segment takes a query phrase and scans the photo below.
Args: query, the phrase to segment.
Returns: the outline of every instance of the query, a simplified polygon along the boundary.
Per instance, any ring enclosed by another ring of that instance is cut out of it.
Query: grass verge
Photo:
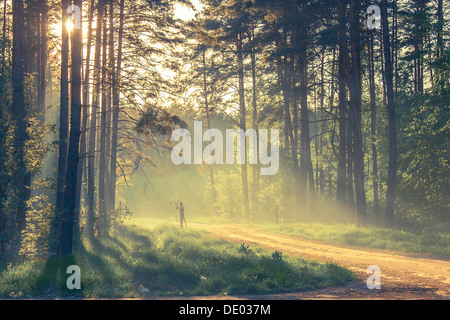
[[[134,225],[125,225],[117,228],[109,238],[96,242],[84,242],[83,247],[70,256],[62,258],[52,257],[9,267],[0,273],[0,297],[50,298],[63,297],[110,298],[130,298],[150,296],[159,296],[261,294],[300,291],[342,284],[355,279],[351,271],[334,264],[323,264],[294,257],[284,256],[279,252],[274,253],[261,248],[234,244],[223,240],[213,239],[198,231],[182,230],[171,225],[160,225],[150,229]],[[67,290],[66,281],[70,275],[66,273],[67,266],[77,264],[81,270],[81,290]]]

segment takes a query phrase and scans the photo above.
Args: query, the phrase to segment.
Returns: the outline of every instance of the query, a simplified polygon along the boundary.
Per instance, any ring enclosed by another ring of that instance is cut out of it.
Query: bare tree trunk
[[[26,122],[26,117],[27,113],[26,109],[24,89],[24,79],[26,67],[26,62],[24,26],[24,8],[22,0],[13,1],[13,38],[12,61],[12,79],[13,101],[13,117],[16,127],[14,141],[14,155],[16,163],[15,180],[15,184],[18,193],[17,220],[18,235],[25,228],[26,222],[26,183],[25,143],[27,139]]]
[[[376,135],[376,126],[377,120],[376,105],[375,82],[374,54],[374,37],[371,33],[369,40],[368,46],[369,80],[370,93],[371,113],[371,141],[372,153],[372,175],[374,206],[375,215],[378,217],[379,211],[378,182],[378,160],[377,156]]]
[[[337,65],[339,71],[339,57],[338,59],[338,63],[336,63],[336,46],[333,46],[332,62],[331,79],[330,91],[329,100],[329,104],[330,112],[332,112],[334,108],[335,92],[336,80],[337,78],[339,82],[339,74],[336,78],[335,73]],[[321,184],[323,184],[324,191],[325,193],[325,186],[328,182],[326,180],[326,175],[328,176],[329,181],[331,181],[329,186],[327,190],[328,190],[327,195],[329,199],[337,198],[337,193],[334,195],[332,192],[332,182],[333,168],[329,167],[326,171],[327,174],[321,178]],[[336,127],[336,120],[334,120],[332,138],[334,140],[335,131]],[[344,152],[344,163],[345,161],[345,150]],[[339,111],[339,104],[338,109]],[[339,162],[339,155],[338,160]],[[345,166],[344,171],[345,173]],[[339,120],[339,115],[338,118]]]
[[[3,19],[2,36],[2,40],[3,44],[7,43],[6,42],[7,34],[7,28],[6,30],[7,22],[7,0],[4,0],[3,5]],[[3,67],[6,63],[6,55],[5,53],[6,45],[4,45],[2,47],[2,57]]]
[[[252,85],[252,111],[253,111],[252,115],[253,129],[258,133],[258,122],[257,99],[257,89],[256,66],[256,54],[254,44],[252,44],[251,53],[251,63]],[[252,194],[253,202],[255,205],[257,201],[256,196],[259,190],[260,174],[260,166],[258,161],[256,165],[253,166],[253,190]],[[257,157],[259,157],[259,139],[257,139],[255,143],[256,143],[256,147]],[[254,26],[251,31],[252,41],[255,41]]]
[[[72,62],[71,83],[71,104],[70,131],[69,146],[67,166],[67,170],[65,179],[64,200],[64,209],[61,230],[59,255],[67,255],[72,253],[74,224],[75,218],[75,197],[79,155],[80,130],[82,101],[81,103],[81,90],[82,80],[81,76],[82,62],[82,29],[74,28],[72,35],[72,43],[71,58]],[[81,9],[82,7],[82,0],[75,0],[73,3]]]
[[[347,134],[346,141],[347,143],[346,147],[347,151],[347,183],[346,208],[353,212],[355,206],[354,195],[354,172],[353,168],[354,162],[354,153],[353,136],[353,132],[352,128],[353,124],[352,118],[350,115],[350,110],[346,110],[348,111],[347,122]]]
[[[322,52],[321,61],[320,72],[321,76],[320,91],[320,107],[319,111],[320,125],[320,133],[318,132],[319,135],[316,147],[317,151],[317,155],[316,160],[318,164],[317,166],[319,174],[317,180],[316,178],[317,189],[320,194],[324,194],[324,169],[323,164],[320,163],[319,159],[319,155],[322,156],[323,148],[323,129],[326,123],[323,117],[324,111],[325,88],[324,81],[325,81],[324,76],[325,51],[325,50]],[[316,124],[317,127],[317,121]]]
[[[40,41],[39,52],[40,62],[38,65],[39,76],[38,79],[38,108],[40,121],[43,123],[45,122],[45,110],[46,88],[46,77],[47,55],[47,1],[43,0],[41,4],[41,14],[40,37]]]
[[[289,68],[288,63],[289,63],[287,57],[284,57],[283,70],[280,77],[281,79],[281,84],[283,93],[285,122],[285,130],[287,138],[286,142],[287,142],[286,148],[291,150],[291,157],[292,165],[294,173],[294,177],[295,185],[297,185],[296,173],[298,169],[297,152],[297,140],[294,134],[297,130],[295,128],[296,116],[291,120],[290,108],[291,106],[291,76],[287,70]]]
[[[414,35],[414,44],[415,66],[415,82],[416,94],[423,94],[424,86],[423,67],[424,69],[423,62],[423,58],[424,54],[423,52],[424,40],[422,32],[416,32]],[[415,9],[417,14],[419,15],[424,12],[426,4],[425,5],[424,0],[418,0],[414,2],[416,5]],[[419,25],[420,21],[416,21],[415,28],[420,29]],[[388,83],[387,79],[386,80]]]
[[[97,111],[99,107],[99,100],[101,85],[100,72],[100,64],[102,41],[102,28],[101,17],[103,17],[103,7],[99,1],[98,6],[98,12],[97,16],[99,22],[96,27],[96,38],[94,64],[94,87],[92,99],[89,138],[89,147],[88,170],[88,207],[86,229],[87,227],[87,235],[90,237],[94,235],[95,211],[95,169],[97,130]]]
[[[204,93],[205,111],[207,121],[207,125],[208,129],[211,129],[211,124],[209,107],[208,98],[207,82],[206,59],[206,48],[205,48],[202,53],[203,73],[203,91]],[[214,171],[214,167],[210,166],[209,170],[210,178],[211,188],[213,203],[215,203],[217,199],[217,196],[215,186]]]
[[[346,60],[348,56],[347,51],[346,29],[345,8],[342,0],[337,4],[339,5],[338,12],[338,18],[340,26],[339,29],[339,69],[338,73],[339,93],[339,104],[338,108],[339,112],[339,147],[338,160],[337,193],[337,202],[342,205],[345,204],[346,194],[346,164],[347,140],[346,123],[347,111],[346,113],[347,105],[347,88],[346,83],[347,73],[347,65]]]
[[[289,152],[290,146],[294,139],[292,134],[291,119],[289,105],[286,97],[285,90],[287,90],[285,83],[284,69],[281,57],[277,55],[276,60],[276,67],[278,78],[278,82],[281,89],[283,93],[284,105],[284,145],[286,158],[289,159]],[[284,193],[284,197],[286,205],[286,207],[289,207],[292,196],[292,189],[286,182],[286,188]],[[276,38],[276,47],[279,48],[280,46],[280,41]],[[295,183],[295,176],[294,178],[295,188],[297,188],[297,183]],[[292,167],[295,169],[296,166],[293,163]],[[296,191],[296,199],[297,201],[298,195]]]
[[[69,17],[67,11],[69,4],[68,0],[63,0],[61,9],[62,11],[62,37],[61,60],[61,73],[60,96],[59,136],[59,147],[58,164],[56,206],[56,211],[58,216],[62,215],[62,211],[64,203],[64,188],[67,165],[69,130],[69,88],[68,84],[69,78],[68,62],[69,58],[69,34],[66,25]]]
[[[399,41],[398,38],[398,32],[399,34],[398,27],[398,3],[394,1],[393,6],[393,29],[392,48],[393,56],[392,54],[394,69],[394,79],[395,83],[394,88],[394,95],[395,93],[394,99],[396,100],[397,99],[398,87],[398,51],[399,53],[398,46]],[[382,43],[382,40],[379,41]],[[380,39],[382,38],[381,36]]]
[[[102,235],[106,230],[106,214],[107,214],[105,206],[106,196],[106,177],[108,168],[106,168],[106,138],[107,106],[107,56],[108,34],[107,22],[108,10],[106,6],[106,2],[103,2],[102,6],[103,6],[104,14],[101,19],[104,19],[102,55],[102,88],[100,122],[100,141],[99,164],[99,179],[98,188],[99,204],[98,202],[99,210],[99,230]]]
[[[443,4],[443,0],[438,0],[437,17],[437,44],[436,57],[437,59],[441,58],[444,54],[444,26],[445,22],[444,19]],[[395,62],[396,75],[395,88],[396,94],[397,96],[397,58],[395,55],[394,59],[396,63]],[[441,77],[442,77],[440,73],[436,73],[436,83],[441,83]]]
[[[389,125],[388,134],[389,132],[389,159],[386,198],[386,214],[385,221],[386,227],[391,227],[394,223],[395,198],[397,163],[397,138],[396,125],[395,106],[393,86],[393,65],[391,57],[390,43],[389,28],[387,16],[387,0],[381,0],[381,9],[383,32],[384,53],[386,74],[387,96],[387,109]]]
[[[89,90],[90,68],[90,60],[92,40],[92,23],[94,15],[95,7],[95,1],[91,0],[89,12],[88,29],[88,37],[85,68],[84,77],[83,87],[82,122],[81,137],[80,146],[80,158],[78,170],[77,181],[76,204],[77,215],[79,215],[81,208],[81,192],[83,171],[85,173],[87,166],[87,127],[89,107]]]
[[[359,28],[360,22],[360,4],[358,0],[353,0],[350,5],[352,18],[350,27],[351,41],[352,62],[351,73],[352,79],[351,114],[353,124],[354,150],[354,168],[355,186],[357,213],[357,226],[363,226],[366,224],[366,202],[364,184],[364,158],[362,142],[361,115],[361,94],[362,90],[361,79],[361,67],[360,32]]]
[[[116,179],[117,144],[118,142],[118,131],[119,113],[120,93],[121,68],[122,58],[122,47],[124,19],[124,0],[121,0],[120,3],[119,24],[118,47],[118,51],[117,66],[115,71],[113,74],[113,96],[112,119],[112,127],[111,150],[110,175],[110,194],[111,208],[114,212],[115,208]]]
[[[444,30],[443,26],[444,28],[443,0],[438,0],[437,19],[438,19],[437,36],[437,56],[438,58],[442,56],[443,56],[444,52],[443,31]]]
[[[291,130],[290,135],[291,147],[291,151],[293,167],[294,186],[295,194],[303,193],[300,189],[301,180],[299,166],[300,168],[298,156],[299,154],[298,147],[299,149],[299,120],[298,95],[294,91],[294,86],[296,82],[295,75],[295,60],[292,54],[290,58],[291,59],[285,58],[285,81],[286,79],[285,99],[286,109],[288,113],[292,106],[292,123],[290,124]],[[301,197],[296,196],[297,206],[301,200]]]
[[[106,132],[106,144],[105,153],[106,157],[105,159],[107,170],[106,169],[105,186],[105,211],[107,215],[106,224],[106,230],[109,231],[110,227],[110,220],[112,204],[111,205],[110,180],[110,173],[109,169],[111,149],[111,130],[112,116],[113,82],[115,62],[114,47],[114,2],[110,0],[109,5],[109,46],[108,69],[107,111]]]
[[[310,196],[313,196],[315,191],[315,186],[314,182],[313,169],[311,158],[310,136],[309,129],[309,123],[308,96],[307,61],[306,47],[301,49],[299,62],[300,80],[300,105],[301,109],[300,120],[301,126],[300,149],[300,178],[305,191],[307,186],[307,181],[309,181]]]
[[[239,95],[240,117],[240,122],[239,126],[245,133],[246,127],[246,120],[245,97],[244,80],[243,41],[243,36],[240,32],[237,37],[237,57],[238,67],[239,89]],[[244,209],[245,217],[247,220],[250,216],[249,197],[248,183],[247,166],[246,159],[242,165],[241,163],[241,176],[244,198]],[[246,153],[244,158],[247,159]],[[247,150],[244,151],[247,152]]]

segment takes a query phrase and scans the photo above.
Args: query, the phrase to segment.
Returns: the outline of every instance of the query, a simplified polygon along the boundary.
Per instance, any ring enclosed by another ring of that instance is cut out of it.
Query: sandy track
[[[191,226],[209,231],[211,236],[249,245],[257,245],[272,250],[277,250],[290,255],[297,255],[307,259],[313,259],[320,262],[331,262],[347,267],[357,275],[357,281],[351,283],[344,286],[299,293],[269,295],[264,296],[227,297],[227,299],[239,298],[260,299],[446,299],[450,299],[450,259],[446,257],[437,257],[425,255],[409,254],[385,250],[337,245],[294,237],[270,233],[239,225],[210,225],[196,224]],[[366,281],[370,274],[366,274],[366,270],[371,264],[379,267],[381,271],[381,290],[369,290],[366,285]]]

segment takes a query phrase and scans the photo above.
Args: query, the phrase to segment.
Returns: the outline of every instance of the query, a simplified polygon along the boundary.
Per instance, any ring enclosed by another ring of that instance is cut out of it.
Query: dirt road
[[[259,299],[450,299],[450,259],[445,257],[436,257],[414,254],[410,254],[377,249],[353,247],[341,245],[335,245],[322,242],[307,240],[295,237],[269,233],[240,225],[210,225],[196,224],[195,228],[200,228],[210,232],[210,236],[221,238],[249,245],[257,245],[272,250],[277,250],[290,255],[297,255],[307,259],[313,259],[320,262],[331,262],[347,267],[357,275],[357,281],[351,283],[341,287],[336,287],[301,293],[284,294],[255,297]],[[366,273],[368,267],[373,265],[378,266],[381,272],[381,289],[368,290],[366,283],[367,279],[371,275]],[[256,298],[248,296],[243,298]]]

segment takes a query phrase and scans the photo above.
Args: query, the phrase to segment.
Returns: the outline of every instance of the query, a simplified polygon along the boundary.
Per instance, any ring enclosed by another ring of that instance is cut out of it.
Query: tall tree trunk
[[[443,56],[444,52],[444,43],[443,39],[444,33],[443,34],[444,26],[444,17],[443,4],[443,0],[438,0],[437,17],[438,21],[437,32],[437,58]]]
[[[292,106],[292,120],[290,136],[293,168],[294,174],[293,173],[294,181],[294,188],[296,196],[297,205],[299,205],[301,198],[297,195],[302,192],[300,189],[301,180],[300,175],[298,154],[299,142],[298,144],[299,138],[298,139],[299,131],[299,121],[298,94],[294,90],[295,85],[297,81],[295,71],[296,63],[293,53],[288,58],[286,55],[285,64],[285,70],[286,90],[286,107],[288,111]],[[293,33],[292,37],[296,36]]]
[[[291,120],[291,101],[292,87],[291,83],[292,81],[291,68],[294,64],[290,64],[286,56],[284,58],[281,74],[281,84],[282,88],[284,105],[285,125],[285,133],[287,137],[286,141],[287,143],[286,148],[291,150],[291,156],[292,166],[294,173],[294,182],[297,186],[297,173],[298,169],[297,150],[297,141],[296,137],[294,133],[297,132],[295,124],[297,116],[294,116],[294,119]]]
[[[393,65],[391,57],[390,43],[389,28],[387,16],[387,0],[381,0],[381,9],[383,32],[384,53],[386,76],[387,98],[387,109],[389,125],[388,133],[389,135],[389,159],[386,196],[386,210],[385,223],[387,227],[391,227],[394,222],[395,199],[396,183],[397,161],[397,140],[396,123],[395,106],[393,86]]]
[[[45,111],[46,89],[46,77],[47,55],[47,1],[43,0],[41,4],[41,14],[40,37],[40,41],[39,52],[40,62],[38,66],[39,73],[38,82],[38,109],[40,121],[43,123],[45,122]]]
[[[82,182],[83,172],[85,172],[87,167],[87,128],[89,105],[89,94],[90,64],[90,60],[92,40],[92,22],[94,17],[95,5],[95,0],[91,0],[89,12],[88,29],[88,37],[85,68],[84,75],[83,87],[82,122],[81,134],[80,147],[80,159],[79,163],[77,181],[76,204],[77,215],[79,215],[81,208],[81,196]]]
[[[353,128],[352,130],[353,123],[352,118],[350,115],[350,110],[347,110],[348,115],[347,116],[347,135],[346,139],[347,145],[346,144],[347,154],[347,178],[346,176],[347,181],[346,200],[346,208],[353,212],[355,206],[354,195],[354,159]]]
[[[346,60],[348,56],[347,51],[346,28],[345,8],[343,0],[340,0],[338,4],[339,36],[339,67],[338,74],[339,96],[339,103],[338,107],[339,113],[339,142],[338,165],[337,187],[336,194],[338,203],[344,205],[345,203],[347,186],[346,181],[346,162],[347,142],[346,121],[347,111],[346,113],[347,105],[347,88],[346,84],[347,72],[347,65]]]
[[[445,23],[444,19],[443,4],[443,0],[438,0],[437,15],[437,44],[436,57],[437,59],[441,58],[444,54],[444,23]],[[396,97],[397,95],[397,64],[395,64],[395,69],[396,69],[395,73],[396,77],[395,85]],[[438,72],[436,75],[436,82],[434,83],[441,83],[441,74]],[[396,57],[394,57],[395,61],[396,61]]]
[[[77,176],[79,156],[79,151],[81,116],[82,101],[81,100],[81,90],[82,80],[81,76],[82,62],[82,29],[74,28],[72,32],[71,65],[71,105],[70,128],[69,149],[68,153],[67,170],[65,179],[64,200],[64,209],[61,229],[60,246],[59,255],[67,255],[72,253],[74,224],[75,216],[75,200]],[[82,9],[82,0],[75,0],[73,4]]]
[[[318,170],[319,172],[317,180],[316,178],[316,183],[318,186],[318,192],[323,195],[324,191],[324,166],[320,163],[319,159],[319,155],[322,156],[323,150],[323,133],[326,123],[323,116],[324,114],[325,87],[324,80],[325,82],[324,76],[325,50],[322,52],[321,61],[320,72],[321,76],[320,89],[320,107],[319,111],[320,127],[320,133],[318,132],[319,135],[316,147],[317,149],[317,158],[316,160],[318,164]],[[334,68],[334,61],[333,66]],[[316,124],[317,126],[317,121]]]
[[[284,103],[284,108],[283,112],[284,116],[284,143],[285,155],[286,159],[289,159],[289,154],[290,144],[293,143],[293,139],[291,127],[291,118],[290,114],[289,105],[286,101],[286,94],[283,92],[288,89],[286,89],[284,77],[284,68],[282,62],[281,56],[276,56],[276,67],[278,78],[278,83],[283,93]],[[286,207],[290,207],[292,195],[292,189],[286,182],[285,186],[284,199]],[[278,38],[275,41],[276,48],[280,48],[280,42]],[[296,199],[298,198],[298,194],[296,192]],[[292,167],[295,168],[294,164]],[[294,187],[297,188],[297,185]],[[288,175],[291,176],[291,174]]]
[[[106,206],[105,208],[109,217],[112,207],[110,189],[110,173],[109,169],[111,149],[111,130],[112,132],[111,124],[112,120],[113,88],[115,62],[114,47],[114,2],[110,0],[109,21],[109,26],[110,30],[109,39],[109,55],[108,59],[109,63],[108,70],[108,82],[107,103],[108,107],[106,127],[107,127],[106,134],[106,157],[105,162],[108,169],[105,181],[106,186],[105,189],[105,202]],[[108,217],[106,229],[109,230],[110,219]]]
[[[113,74],[113,96],[112,119],[112,127],[111,150],[110,175],[110,194],[111,208],[114,212],[115,208],[116,180],[116,168],[117,154],[118,132],[119,113],[121,73],[122,53],[122,47],[124,19],[124,0],[121,0],[120,3],[119,23],[118,46],[117,68]]]
[[[4,0],[3,3],[3,18],[2,37],[2,43],[4,44],[6,43],[7,33],[7,27],[6,29],[7,23],[7,0]],[[2,45],[2,67],[6,65],[6,52],[5,54],[6,45]]]
[[[371,136],[372,158],[372,172],[373,194],[374,208],[375,214],[378,218],[379,208],[378,185],[378,160],[377,156],[376,135],[376,128],[377,120],[376,105],[375,82],[374,52],[374,37],[372,33],[369,37],[368,49],[369,77],[370,96],[371,110]]]
[[[86,227],[88,236],[90,237],[94,235],[95,212],[96,207],[95,198],[95,166],[97,138],[97,111],[99,107],[99,100],[101,85],[101,75],[100,64],[102,45],[102,28],[103,6],[100,0],[97,5],[98,11],[97,15],[99,23],[97,22],[95,39],[96,39],[94,58],[94,86],[92,98],[91,109],[89,136],[88,180],[87,184],[88,186],[88,207]]]
[[[106,232],[106,224],[107,214],[105,206],[106,196],[106,176],[109,168],[106,168],[106,137],[107,129],[106,131],[107,113],[107,63],[108,65],[107,56],[108,34],[107,22],[108,10],[106,6],[106,2],[103,2],[104,15],[102,17],[104,20],[102,53],[102,90],[100,120],[100,141],[99,164],[99,175],[98,192],[99,200],[98,204],[99,208],[99,230],[102,235]]]
[[[366,203],[364,183],[364,158],[362,140],[361,117],[361,95],[362,91],[361,76],[361,67],[360,32],[360,2],[357,0],[352,0],[350,8],[352,17],[350,29],[351,41],[352,64],[351,71],[351,84],[352,88],[350,91],[354,94],[351,94],[351,114],[353,125],[354,151],[354,166],[355,188],[357,212],[357,226],[364,226],[366,223]]]
[[[24,15],[25,29],[22,31],[25,33],[24,52],[25,52],[24,73],[28,76],[38,74],[38,56],[39,50],[40,28],[34,26],[39,26],[40,24],[39,14],[39,10],[37,8],[36,3],[31,3],[28,1],[23,1],[24,7]],[[32,107],[35,107],[37,98],[36,95],[35,90],[30,90],[31,87],[38,88],[38,78],[33,76],[34,83],[29,83],[28,86],[24,86],[25,108],[25,118],[26,120]],[[23,195],[22,197],[25,208],[26,207],[26,203],[31,197],[32,174],[28,169],[25,172],[24,181]],[[28,131],[25,134],[25,141],[29,140]],[[29,126],[28,120],[26,121],[25,126]],[[25,162],[25,168],[27,165]]]
[[[240,120],[239,125],[240,127],[245,133],[246,129],[246,115],[245,102],[244,75],[243,42],[243,36],[240,32],[237,37],[237,56],[238,68],[239,88],[239,92]],[[242,165],[241,163],[241,177],[243,190],[244,200],[244,209],[245,217],[247,220],[250,216],[249,197],[248,183],[247,164],[246,159]],[[244,158],[247,159],[246,153]],[[247,150],[244,151],[247,152]]]
[[[25,228],[26,222],[26,193],[26,180],[25,143],[27,139],[27,123],[26,119],[27,113],[26,108],[24,88],[24,81],[26,66],[26,62],[24,24],[24,8],[22,0],[13,1],[13,38],[12,61],[12,79],[13,101],[13,118],[15,123],[14,156],[16,164],[15,179],[15,184],[18,193],[17,218],[17,226],[19,234]]]
[[[423,53],[424,45],[424,36],[422,31],[421,21],[415,21],[415,28],[419,31],[414,34],[414,44],[415,66],[415,81],[416,85],[415,86],[417,94],[423,94],[424,86],[424,78],[423,73],[424,65],[424,51]],[[415,1],[416,5],[415,9],[418,16],[420,16],[424,13],[426,4],[425,4],[424,0]]]
[[[255,41],[254,27],[253,25],[251,32],[252,42],[251,55],[251,63],[252,85],[252,122],[253,122],[252,126],[255,131],[258,132],[258,122],[257,99],[257,89],[256,66],[256,52],[255,47],[253,41]],[[257,164],[253,166],[253,186],[252,193],[253,203],[255,204],[257,203],[256,196],[259,190],[260,174],[260,168],[259,161],[257,161]],[[257,157],[259,157],[259,138],[256,142],[256,147]]]
[[[5,180],[0,183],[0,261],[2,260],[3,256],[6,251],[6,243],[8,240],[5,233],[6,229],[6,225],[8,221],[8,217],[5,213],[5,205],[3,199],[7,198],[6,197],[6,193],[7,185]],[[3,18],[2,43],[5,44],[7,36],[6,33],[7,8],[7,4],[6,0],[3,0]],[[1,72],[3,72],[7,62],[5,50],[6,46],[2,44],[2,62],[0,67]],[[3,119],[3,115],[4,113],[2,109],[0,109],[0,119]],[[3,166],[6,164],[0,162],[0,170],[4,170]],[[0,146],[0,152],[4,153],[2,146]],[[1,88],[1,93],[3,93],[5,89]],[[3,156],[1,153],[0,155],[2,158]]]
[[[59,133],[59,143],[58,166],[57,181],[56,204],[56,211],[58,216],[61,216],[64,203],[64,190],[65,178],[67,167],[68,146],[69,132],[69,72],[68,68],[69,54],[69,35],[67,27],[67,22],[69,18],[67,11],[69,4],[69,0],[63,0],[61,9],[62,11],[62,33],[61,56],[61,79],[60,88]],[[57,220],[58,224],[60,222],[58,218]]]
[[[392,52],[393,52],[392,56],[394,68],[394,98],[396,101],[398,94],[398,83],[399,85],[398,78],[398,42],[399,44],[398,37],[398,32],[399,34],[398,27],[398,3],[394,1],[393,6],[393,27],[392,48]],[[382,43],[382,40],[380,40],[380,43]],[[383,52],[382,49],[381,52]],[[382,38],[381,36],[380,39]]]
[[[309,182],[310,197],[314,195],[315,189],[313,170],[311,156],[309,118],[308,101],[308,87],[307,64],[307,52],[304,42],[301,50],[299,60],[300,86],[300,122],[301,126],[300,147],[300,179],[305,191],[306,189],[308,180]]]
[[[330,92],[329,97],[329,107],[331,113],[334,108],[336,79],[340,76],[336,77],[336,65],[339,69],[339,57],[336,61],[336,46],[333,46],[332,53],[333,51],[332,58],[331,79],[331,84],[329,88]],[[329,166],[326,171],[326,175],[324,174],[323,179],[322,177],[323,182],[321,182],[324,186],[324,193],[325,191],[325,184],[327,184],[326,177],[327,174],[329,179],[332,184],[332,177],[334,169]],[[329,199],[337,198],[337,195],[332,193],[332,185],[330,185],[328,189],[327,195]],[[333,131],[331,137],[332,141],[334,140],[336,125],[336,119],[333,122]],[[339,111],[339,104],[338,109]],[[339,155],[338,160],[339,162]],[[339,120],[339,115],[338,118]],[[345,171],[345,166],[344,169]]]
[[[207,128],[211,130],[211,123],[209,105],[208,100],[207,77],[206,56],[206,48],[205,48],[202,53],[203,75],[203,89],[204,95],[205,111],[207,122]],[[211,188],[213,203],[215,203],[217,199],[216,189],[215,188],[214,167],[210,166],[209,170],[210,178]]]
[[[300,190],[301,186],[299,173],[298,152],[297,148],[298,144],[298,107],[294,103],[292,119],[291,118],[291,105],[294,100],[292,97],[293,92],[292,88],[294,61],[293,59],[288,59],[287,55],[284,55],[283,60],[279,59],[279,70],[281,82],[281,87],[283,95],[285,130],[287,155],[289,158],[289,149],[290,151],[290,158],[292,163],[292,167],[294,187],[295,200],[298,206],[301,200],[298,195],[304,193]],[[286,34],[283,35],[286,39]]]

